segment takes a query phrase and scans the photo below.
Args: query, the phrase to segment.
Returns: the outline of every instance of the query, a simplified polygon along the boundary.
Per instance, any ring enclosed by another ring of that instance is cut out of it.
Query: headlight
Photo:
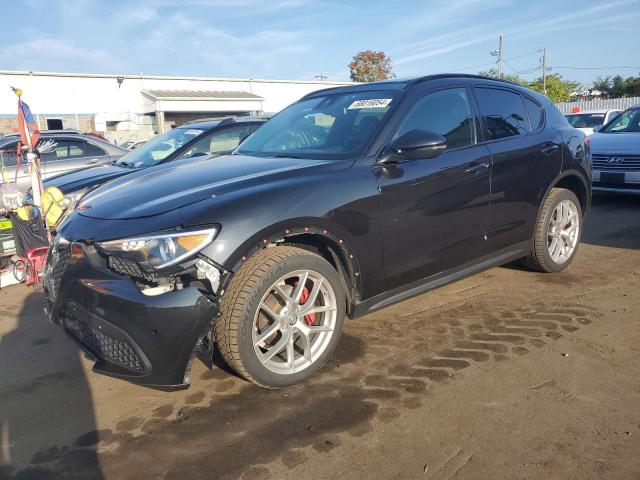
[[[148,271],[161,269],[181,262],[193,256],[212,242],[217,232],[216,227],[204,230],[178,232],[135,237],[96,243],[97,247],[105,253],[132,259]]]
[[[83,197],[90,189],[86,188],[81,190],[70,193],[65,195],[61,203],[61,207],[64,208],[64,212],[61,217],[58,221],[56,225],[59,229],[62,227],[64,222],[68,219],[75,210],[78,203]]]
[[[89,190],[89,188],[84,188],[86,189],[79,190],[65,195],[61,205],[68,210],[74,210],[77,204],[84,196]]]

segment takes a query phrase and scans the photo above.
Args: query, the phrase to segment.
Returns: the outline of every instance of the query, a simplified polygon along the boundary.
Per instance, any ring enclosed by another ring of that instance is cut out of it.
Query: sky
[[[383,51],[391,57],[395,74],[399,78],[443,72],[476,73],[496,66],[490,51],[497,49],[499,34],[504,36],[505,73],[518,73],[527,80],[539,76],[540,49],[546,48],[550,72],[581,83],[586,87],[598,76],[621,74],[625,77],[640,75],[640,0],[500,0],[358,1],[344,2],[311,0],[0,0],[3,19],[0,35],[0,69],[69,72],[314,80],[317,75],[324,75],[335,82],[349,80],[348,65],[356,52],[367,49]]]

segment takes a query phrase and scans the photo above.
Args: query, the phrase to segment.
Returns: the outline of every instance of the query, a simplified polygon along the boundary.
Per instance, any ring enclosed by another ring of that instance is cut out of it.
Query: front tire
[[[336,347],[342,332],[345,313],[345,295],[337,272],[326,260],[312,252],[297,247],[283,246],[269,248],[259,251],[247,260],[233,277],[220,305],[221,316],[215,322],[214,331],[216,342],[222,356],[230,367],[247,380],[262,386],[272,388],[282,387],[304,381],[323,366]]]
[[[579,200],[572,191],[561,188],[552,188],[541,209],[534,233],[531,253],[524,259],[524,264],[532,270],[551,273],[563,270],[571,263],[577,251],[582,233],[582,212]]]

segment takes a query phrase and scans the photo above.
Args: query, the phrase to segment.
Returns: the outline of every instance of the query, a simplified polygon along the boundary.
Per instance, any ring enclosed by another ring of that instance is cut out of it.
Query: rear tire
[[[582,236],[582,212],[579,200],[572,191],[561,188],[553,188],[546,198],[541,208],[535,229],[531,252],[523,261],[524,266],[536,271],[554,273],[565,269],[572,261],[577,251]]]
[[[280,246],[263,249],[250,257],[235,274],[220,302],[221,316],[215,321],[214,334],[218,348],[226,363],[245,379],[264,387],[275,388],[291,385],[305,380],[322,367],[337,346],[343,328],[345,312],[345,295],[338,274],[331,264],[315,253],[297,247]]]

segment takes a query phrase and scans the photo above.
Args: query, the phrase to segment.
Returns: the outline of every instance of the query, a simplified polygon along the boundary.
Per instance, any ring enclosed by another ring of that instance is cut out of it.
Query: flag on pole
[[[19,98],[18,103],[18,120],[21,139],[21,143],[28,146],[30,150],[36,147],[39,139],[40,133],[38,126],[32,114],[28,105]]]

